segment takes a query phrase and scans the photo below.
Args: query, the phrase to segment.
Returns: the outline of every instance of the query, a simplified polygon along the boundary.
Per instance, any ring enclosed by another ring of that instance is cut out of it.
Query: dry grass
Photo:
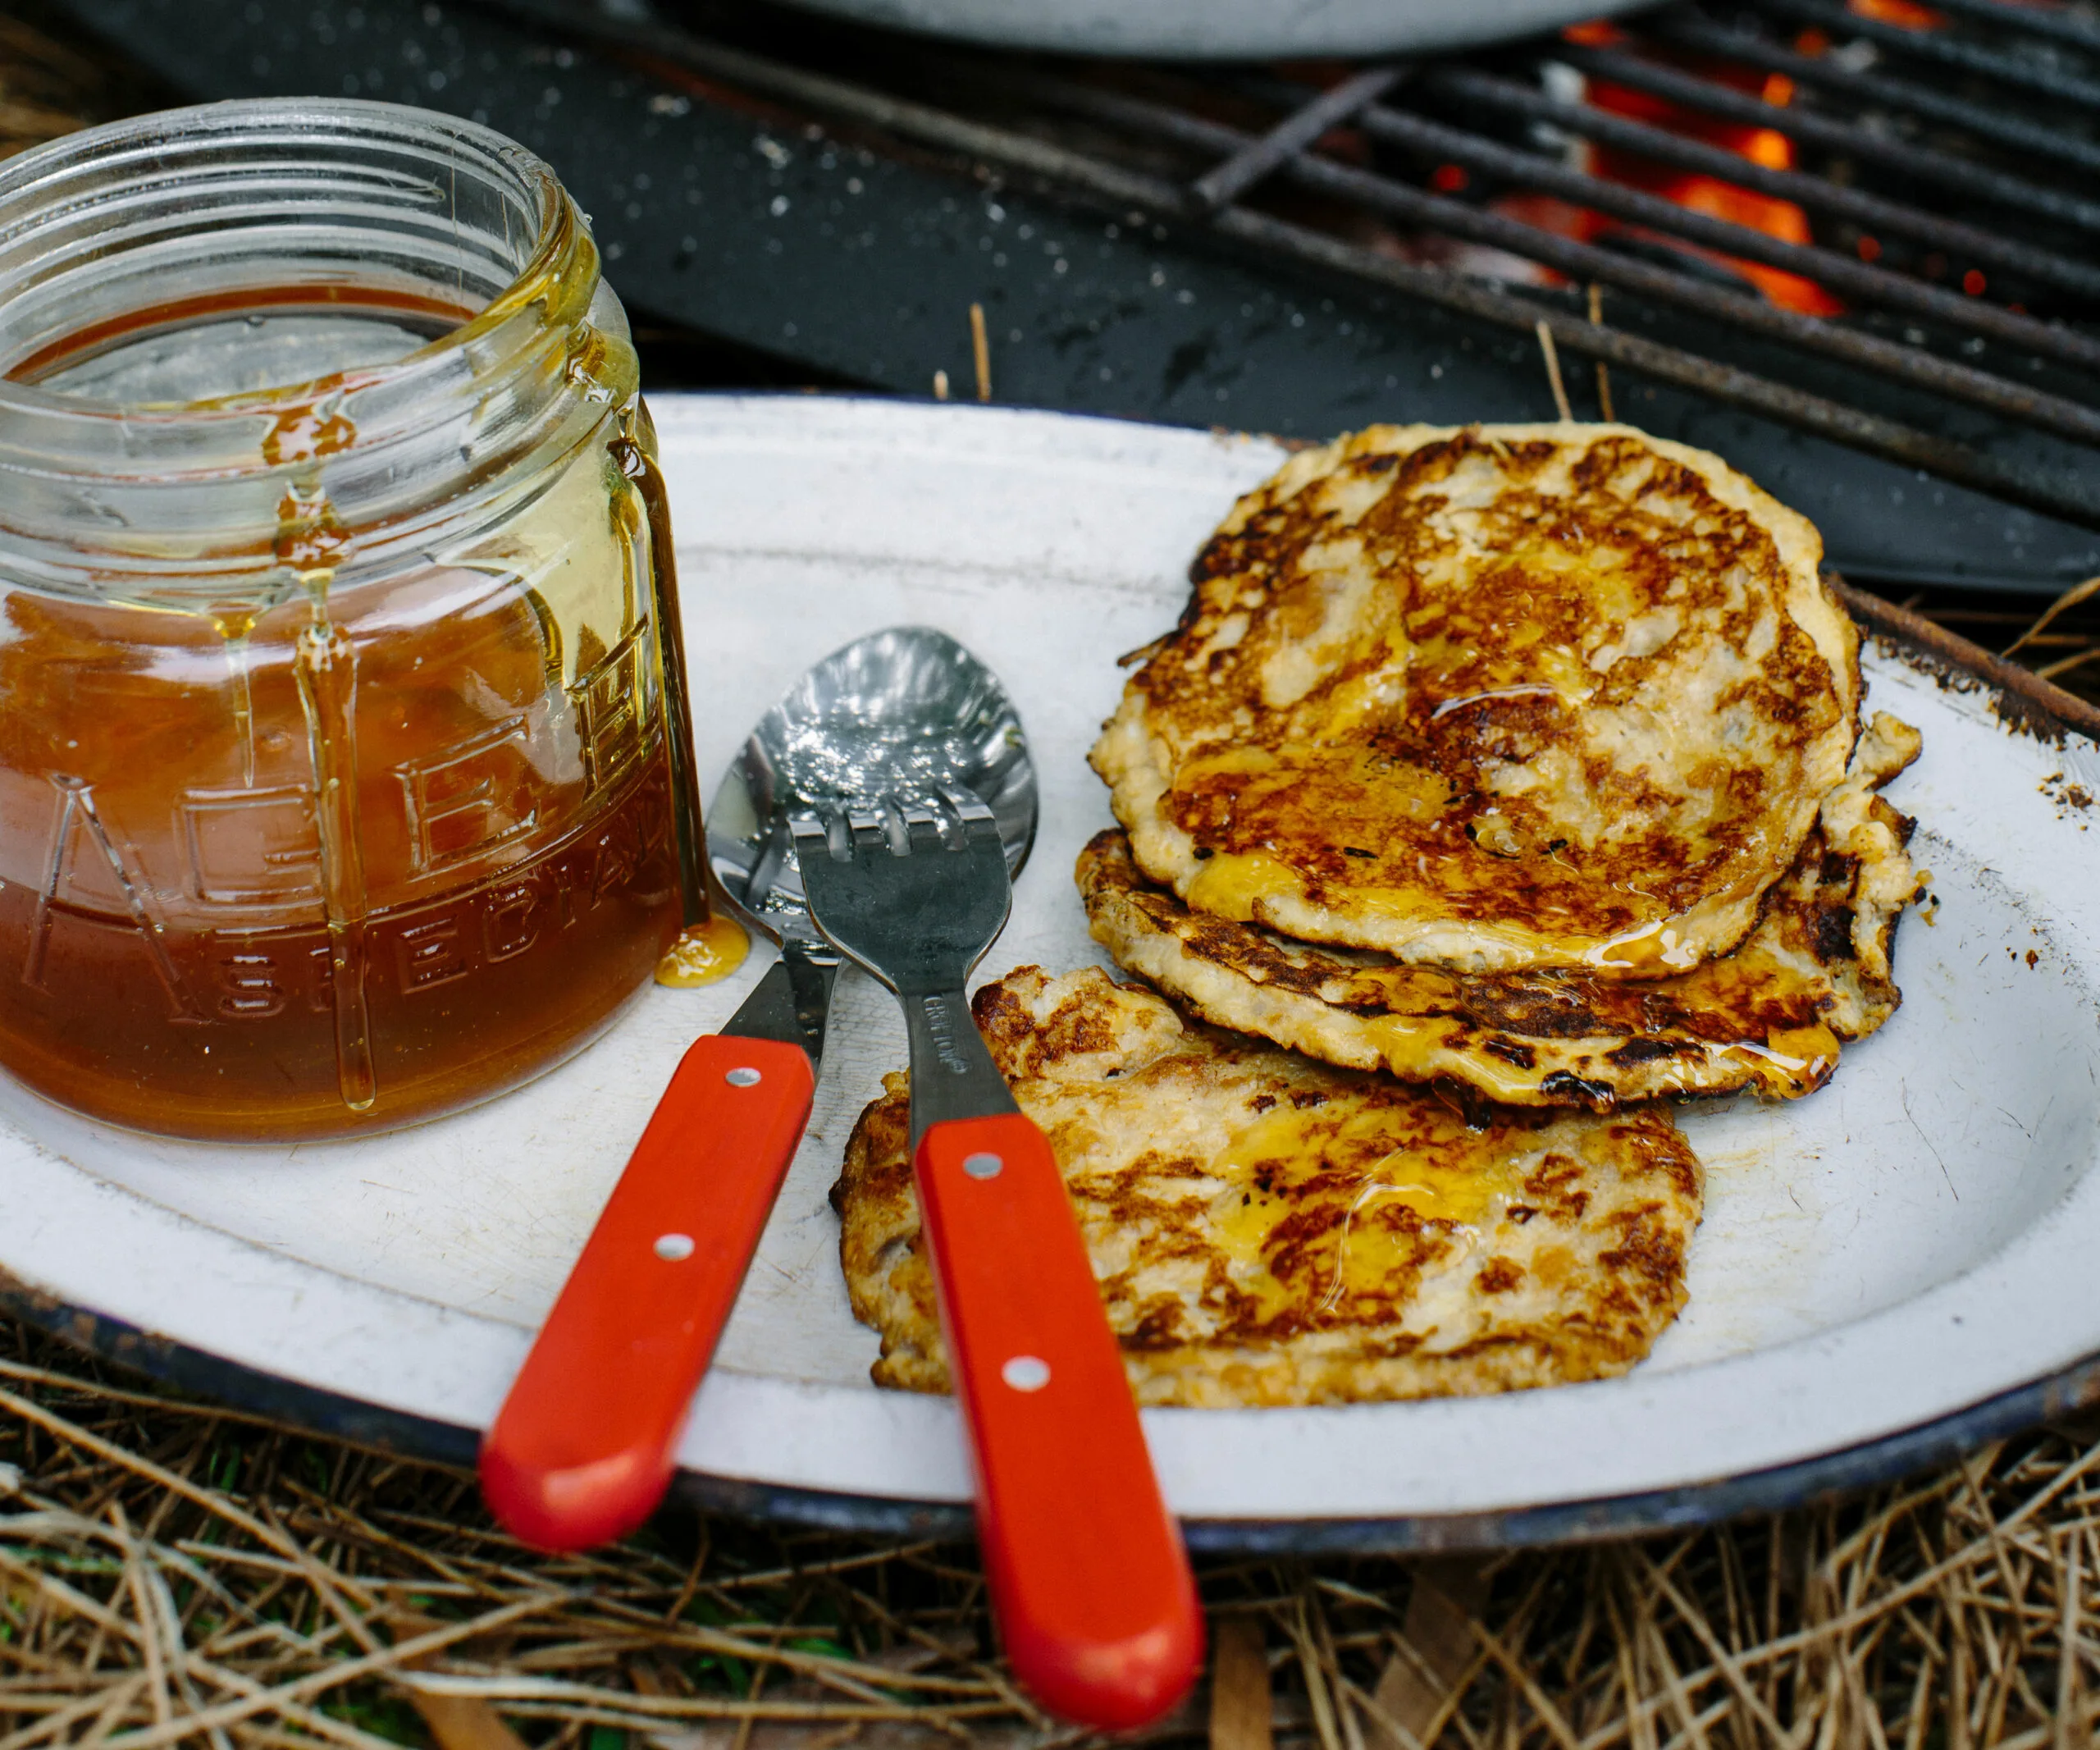
[[[669,1515],[627,1544],[587,1557],[542,1557],[495,1530],[465,1474],[281,1429],[122,1375],[24,1327],[0,1323],[0,1750],[45,1745],[382,1745],[435,1742],[445,1750],[506,1750],[524,1743],[618,1750],[635,1734],[696,1750],[875,1750],[988,1738],[1017,1747],[1076,1742],[1019,1697],[997,1657],[973,1552]],[[1719,1529],[1593,1547],[1414,1563],[1385,1557],[1206,1563],[1201,1577],[1226,1675],[1152,1739],[1303,1743],[1325,1750],[1595,1750],[1785,1745],[1817,1750],[2091,1744],[2100,1709],[2100,1432],[2041,1431],[1918,1483]]]
[[[2092,578],[2070,587],[2052,602],[1985,591],[1935,588],[1911,592],[1884,586],[1877,591],[1989,650],[2001,652],[2083,698],[2100,702],[2100,578]]]

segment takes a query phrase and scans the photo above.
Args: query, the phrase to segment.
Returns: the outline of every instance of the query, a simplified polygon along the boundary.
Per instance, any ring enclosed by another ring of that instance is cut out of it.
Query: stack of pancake
[[[1194,564],[1194,594],[1178,627],[1145,651],[1092,756],[1121,825],[1086,847],[1077,874],[1094,937],[1171,1003],[1090,972],[1055,980],[1028,968],[980,994],[979,1016],[1024,1108],[1051,1134],[1144,1402],[1308,1402],[1500,1389],[1618,1373],[1641,1357],[1684,1300],[1683,1249],[1699,1215],[1699,1168],[1659,1096],[1809,1094],[1896,1008],[1891,939],[1916,884],[1904,846],[1911,825],[1876,793],[1917,754],[1916,732],[1883,714],[1861,728],[1856,631],[1820,580],[1815,530],[1713,456],[1615,425],[1375,428],[1297,456],[1236,507]],[[857,1312],[884,1332],[884,1382],[938,1390],[946,1377],[902,1149],[901,1081],[863,1117],[842,1181],[847,1270]]]

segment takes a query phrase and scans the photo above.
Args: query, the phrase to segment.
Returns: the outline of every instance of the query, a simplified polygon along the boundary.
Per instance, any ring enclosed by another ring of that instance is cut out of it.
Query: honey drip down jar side
[[[704,900],[677,622],[662,488],[625,323],[581,218],[546,166],[487,130],[391,106],[261,102],[139,118],[0,167],[0,1064],[38,1092],[107,1121],[185,1137],[281,1141],[384,1129],[458,1108],[547,1069],[604,1030]],[[90,193],[123,242],[68,273],[66,243]]]

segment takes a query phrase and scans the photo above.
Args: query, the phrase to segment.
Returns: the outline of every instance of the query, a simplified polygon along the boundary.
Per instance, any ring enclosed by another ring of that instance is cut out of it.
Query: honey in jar
[[[705,905],[668,527],[632,345],[582,218],[545,165],[486,129],[390,105],[266,101],[172,112],[75,135],[0,167],[0,1065],[37,1091],[94,1116],[148,1131],[225,1140],[322,1137],[400,1125],[487,1097],[559,1061],[603,1030]]]

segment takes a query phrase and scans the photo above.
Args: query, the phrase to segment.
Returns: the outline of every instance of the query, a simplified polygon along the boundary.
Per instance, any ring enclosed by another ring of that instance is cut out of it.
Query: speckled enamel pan
[[[2089,710],[1877,605],[1865,661],[1872,703],[1920,726],[1925,752],[1889,795],[1920,822],[1913,848],[1932,897],[1899,933],[1902,1011],[1806,1101],[1687,1108],[1682,1122],[1710,1169],[1707,1214],[1690,1257],[1691,1305],[1648,1362],[1623,1380],[1494,1398],[1299,1410],[1145,1412],[1160,1475],[1197,1544],[1212,1548],[1444,1547],[1593,1536],[1715,1519],[1894,1474],[2100,1398],[2100,753]],[[294,1149],[173,1145],[97,1126],[0,1081],[0,1269],[10,1304],[70,1336],[239,1403],[431,1457],[468,1460],[678,1053],[728,1015],[762,967],[760,953],[736,980],[701,993],[651,989],[600,1044],[540,1082],[476,1111],[389,1137]],[[1043,785],[1040,837],[985,976],[1030,961],[1058,970],[1098,958],[1068,874],[1078,848],[1109,816],[1083,755],[1121,688],[1114,657],[1151,639],[1180,610],[1187,558],[1233,500],[1279,462],[1267,441],[1025,413],[838,400],[680,397],[656,403],[673,494],[702,771],[721,770],[744,728],[813,657],[886,624],[932,623],[957,636],[1008,681],[1037,753]],[[951,1405],[869,1385],[875,1339],[848,1316],[826,1194],[853,1117],[904,1052],[893,1004],[863,979],[842,982],[815,1118],[680,1451],[691,1499],[737,1510],[869,1528],[961,1530],[969,1481]]]

